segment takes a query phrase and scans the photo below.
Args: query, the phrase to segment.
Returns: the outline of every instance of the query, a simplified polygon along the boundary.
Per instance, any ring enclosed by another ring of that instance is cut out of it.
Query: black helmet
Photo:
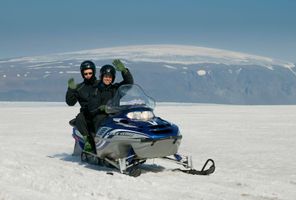
[[[102,80],[104,75],[111,75],[113,79],[112,82],[113,83],[115,79],[116,75],[116,71],[114,67],[111,65],[105,65],[101,67],[100,72],[100,79]]]
[[[92,61],[86,60],[87,61],[83,61],[80,66],[80,69],[82,77],[84,77],[83,73],[84,71],[84,70],[88,69],[92,69],[94,76],[96,72],[96,67],[94,63]]]

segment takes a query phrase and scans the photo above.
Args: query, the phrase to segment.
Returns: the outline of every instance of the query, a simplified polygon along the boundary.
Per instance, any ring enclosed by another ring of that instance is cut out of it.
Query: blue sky
[[[265,56],[296,62],[296,1],[290,0],[145,0],[34,0],[0,0],[0,59],[18,56],[29,56],[97,48],[130,45],[153,44],[178,44],[199,46],[224,49]]]

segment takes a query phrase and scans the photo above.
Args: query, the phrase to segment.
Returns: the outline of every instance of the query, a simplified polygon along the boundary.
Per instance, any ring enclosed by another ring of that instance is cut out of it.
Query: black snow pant
[[[88,118],[84,116],[86,115],[81,112],[76,116],[75,123],[76,127],[80,133],[84,136],[90,136],[94,137],[102,122],[106,119],[107,115],[103,114],[99,114],[93,117],[94,118]]]
[[[83,136],[87,136],[88,139],[90,144],[91,144],[93,150],[95,151],[94,133],[94,125],[92,119],[90,119],[82,112],[81,112],[76,116],[75,121],[75,125],[78,130]]]
[[[88,118],[84,113],[81,112],[76,116],[75,121],[75,125],[78,130],[83,136],[87,136],[89,139],[89,141],[94,150],[95,150],[95,145],[94,138],[96,134],[96,132],[99,128],[100,127],[102,122],[106,119],[107,115],[103,114],[101,114],[97,115],[92,118]]]
[[[86,117],[84,113],[82,112],[81,112],[76,116],[75,123],[76,127],[80,133],[84,136],[89,136],[90,134],[90,132],[93,128],[91,124],[91,120],[87,118]]]
[[[107,115],[105,114],[100,114],[96,115],[92,120],[94,125],[95,134],[97,132],[102,123],[107,117]]]

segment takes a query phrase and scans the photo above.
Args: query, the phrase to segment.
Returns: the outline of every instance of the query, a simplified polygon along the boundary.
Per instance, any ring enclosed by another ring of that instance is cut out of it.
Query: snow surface
[[[81,163],[79,158],[71,156],[74,141],[71,136],[71,128],[68,123],[78,112],[79,107],[68,107],[62,103],[42,103],[30,102],[20,103],[0,102],[0,150],[0,200],[65,199],[94,199],[98,200],[111,199],[125,200],[152,199],[180,199],[185,200],[194,199],[217,200],[221,199],[230,200],[244,199],[267,200],[294,200],[296,196],[296,151],[295,147],[296,137],[295,130],[296,106],[238,106],[162,103],[157,105],[155,113],[163,118],[179,125],[183,135],[183,140],[179,150],[184,154],[192,154],[195,167],[199,169],[207,158],[213,158],[216,162],[216,172],[209,176],[196,176],[170,171],[178,166],[158,159],[152,160],[143,166],[144,171],[140,177],[135,178],[115,172],[113,176],[105,173],[111,169]]]

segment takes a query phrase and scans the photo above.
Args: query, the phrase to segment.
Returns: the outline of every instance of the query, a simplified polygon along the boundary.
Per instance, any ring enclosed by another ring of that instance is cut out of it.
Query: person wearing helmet
[[[96,70],[96,66],[92,61],[86,60],[81,63],[80,68],[81,75],[83,79],[83,82],[76,84],[73,77],[68,80],[68,88],[66,94],[66,103],[70,106],[74,106],[78,102],[80,105],[80,113],[76,116],[75,121],[75,125],[79,131],[84,137],[85,141],[85,150],[91,150],[91,143],[89,143],[90,133],[89,134],[90,126],[92,121],[92,117],[89,113],[88,105],[90,96],[94,95],[97,89],[99,82],[95,76]]]
[[[115,67],[111,65],[105,65],[101,67],[100,72],[100,82],[99,82],[97,90],[96,95],[91,97],[90,100],[89,107],[89,111],[93,117],[94,127],[97,131],[101,123],[107,116],[106,112],[105,111],[106,105],[109,100],[113,98],[117,90],[121,85],[128,84],[133,84],[133,77],[131,73],[130,72],[119,59],[115,59],[112,63]],[[123,79],[124,80],[118,83],[114,83],[116,76],[116,71],[122,72],[121,73]]]

